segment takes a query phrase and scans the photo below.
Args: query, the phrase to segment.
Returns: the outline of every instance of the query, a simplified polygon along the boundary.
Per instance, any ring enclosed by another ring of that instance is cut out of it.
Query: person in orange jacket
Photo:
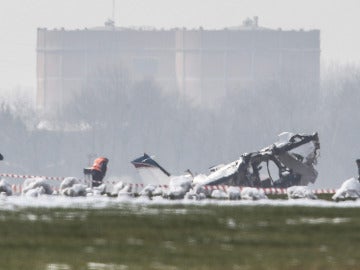
[[[91,168],[92,182],[92,186],[95,187],[100,186],[102,183],[102,181],[105,176],[107,169],[107,165],[109,161],[107,158],[103,157],[100,157],[95,159],[93,164]]]

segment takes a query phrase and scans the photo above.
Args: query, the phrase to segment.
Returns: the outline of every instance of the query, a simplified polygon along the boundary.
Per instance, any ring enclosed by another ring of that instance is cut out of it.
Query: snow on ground
[[[218,189],[217,190],[213,190],[211,194],[211,198],[218,199],[227,199],[228,197],[227,193],[225,191]]]
[[[40,195],[45,194],[49,195],[53,193],[53,189],[49,183],[44,179],[42,178],[38,178],[34,177],[36,178],[30,178],[25,180],[23,185],[23,189],[22,191],[23,195],[33,197],[37,197]]]
[[[336,192],[332,198],[334,200],[340,200],[349,198],[353,199],[357,199],[360,198],[360,183],[357,179],[353,178],[349,178],[351,179],[346,180]]]
[[[242,189],[241,194],[241,198],[245,200],[256,200],[267,199],[267,197],[264,192],[263,190],[260,190],[256,188],[250,187],[246,187]]]
[[[241,199],[241,191],[239,187],[231,186],[227,188],[227,192],[229,200],[237,200]]]
[[[313,199],[317,199],[317,197],[309,187],[305,186],[293,186],[288,188],[287,189],[287,194],[289,199],[298,199],[302,198]]]
[[[275,206],[280,207],[293,206],[316,207],[335,207],[340,208],[353,207],[360,208],[360,200],[352,201],[343,201],[337,202],[333,201],[319,200],[299,199],[295,200],[275,199],[249,200],[218,200],[214,199],[192,200],[187,199],[177,200],[171,200],[160,197],[154,197],[153,200],[147,199],[145,201],[144,197],[129,197],[131,196],[108,197],[103,195],[83,197],[70,197],[57,195],[46,195],[42,194],[37,197],[21,196],[0,196],[0,210],[16,210],[24,208],[69,208],[92,209],[121,208],[139,205],[197,205],[201,206],[206,205],[229,206]]]
[[[60,194],[67,196],[75,197],[76,196],[86,196],[86,190],[87,186],[81,183],[77,178],[73,177],[66,177],[62,182],[60,186]]]
[[[47,181],[41,178],[31,178],[24,181],[23,185],[22,194],[11,195],[11,186],[4,180],[0,180],[0,210],[16,210],[20,208],[38,207],[41,208],[72,208],[91,209],[122,208],[134,205],[196,205],[241,206],[293,206],[316,207],[360,207],[360,183],[357,179],[353,178],[346,180],[336,192],[331,201],[318,199],[310,187],[299,187],[295,186],[287,189],[288,199],[268,199],[263,190],[249,187],[240,189],[239,187],[228,187],[224,189],[218,189],[212,190],[206,189],[203,185],[191,183],[191,179],[187,177],[178,177],[173,179],[170,183],[168,189],[163,189],[157,186],[147,186],[141,190],[134,191],[131,185],[120,182],[109,187],[102,185],[92,189],[88,188],[77,179],[72,177],[67,177],[61,184],[58,191],[53,188]],[[138,196],[134,196],[134,192],[138,192]]]
[[[191,189],[192,181],[192,176],[190,175],[182,175],[180,176],[172,177],[170,180],[169,185],[169,189],[167,192],[166,196],[170,198],[175,198],[175,199],[179,198],[183,198],[187,192]]]

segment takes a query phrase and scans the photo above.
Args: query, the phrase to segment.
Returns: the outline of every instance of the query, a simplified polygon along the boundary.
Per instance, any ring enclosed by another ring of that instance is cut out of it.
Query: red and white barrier
[[[13,174],[5,173],[0,173],[0,177],[18,179],[38,178],[42,178],[48,180],[64,181],[65,177],[42,176],[26,175]],[[263,190],[266,195],[278,195],[287,194],[287,188],[258,188],[259,190]],[[207,190],[221,190],[226,191],[229,186],[227,185],[208,185],[203,187]],[[315,194],[333,194],[337,191],[334,189],[315,189],[311,191]],[[144,188],[144,184],[138,183],[124,183],[125,185],[129,185],[138,191]],[[12,184],[13,193],[18,194],[22,192],[22,184]],[[166,185],[159,185],[159,187],[167,189],[170,186]],[[115,180],[111,182],[107,181],[103,182],[110,184],[116,184]],[[244,188],[243,186],[239,186],[240,190]]]
[[[256,188],[259,190],[263,190],[266,195],[276,195],[287,194],[287,188]],[[210,186],[204,186],[206,190],[221,190],[226,191],[229,186],[225,185],[212,185]],[[336,190],[334,189],[315,189],[313,190],[312,190],[314,194],[332,194],[336,192]],[[241,190],[246,187],[240,186],[240,190]]]
[[[1,177],[10,178],[20,179],[37,178],[41,178],[49,180],[52,180],[63,181],[65,177],[55,177],[41,176],[27,175],[11,174],[3,173],[1,174],[0,175]]]

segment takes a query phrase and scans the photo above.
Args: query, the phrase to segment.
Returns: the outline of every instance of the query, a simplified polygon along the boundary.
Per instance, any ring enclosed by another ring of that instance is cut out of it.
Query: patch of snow
[[[89,262],[88,265],[87,269],[92,270],[110,270],[114,269],[119,270],[126,270],[130,268],[126,265],[120,264],[122,265],[114,264],[93,262]]]
[[[204,198],[211,196],[210,191],[207,190],[203,185],[199,184],[195,184],[190,190],[190,191],[186,193],[185,198],[185,199],[194,200],[199,200],[206,199]]]
[[[169,184],[169,188],[165,195],[165,196],[170,198],[173,199],[179,199],[184,198],[185,194],[190,191],[193,179],[191,175],[180,175],[182,176],[171,177]]]
[[[124,185],[122,189],[118,192],[118,197],[119,199],[130,198],[134,197],[132,191],[132,186],[130,185]]]
[[[117,193],[121,192],[119,191],[123,189],[125,185],[122,181],[118,181],[112,188],[111,192],[109,193],[113,196],[115,196],[119,194]]]
[[[142,196],[146,196],[151,197],[153,192],[156,188],[158,186],[154,185],[147,185],[144,189],[140,191],[139,195]]]
[[[186,193],[184,198],[187,200],[202,200],[206,199],[206,195],[203,193],[193,193],[189,192],[187,193]]]
[[[24,193],[25,196],[30,197],[40,197],[38,196],[43,195],[45,194],[45,190],[42,186],[38,186],[40,187],[37,187],[30,189],[25,192]]]
[[[94,187],[92,188],[92,192],[95,194],[105,194],[106,192],[106,186],[104,183],[96,187]]]
[[[163,190],[159,187],[155,185],[147,185],[144,189],[140,191],[139,196],[143,196],[151,198],[151,197],[156,196],[162,196],[163,192]]]
[[[73,186],[75,184],[80,184],[80,180],[74,177],[67,177],[61,182],[60,187],[60,191],[62,191]]]
[[[24,181],[23,186],[22,193],[25,195],[33,196],[37,197],[38,195],[45,194],[49,195],[53,194],[53,190],[50,184],[45,179],[41,178],[29,178]]]
[[[211,194],[211,198],[218,199],[228,199],[228,195],[225,191],[221,190],[213,190]]]
[[[231,186],[230,185],[227,189],[228,199],[231,200],[237,200],[241,199],[241,191],[239,187]]]
[[[337,224],[349,222],[352,220],[349,218],[343,218],[339,217],[331,218],[327,218],[323,217],[319,218],[312,218],[302,217],[304,218],[294,219],[287,219],[286,222],[287,225],[309,224]]]
[[[69,188],[68,188],[61,194],[72,197],[82,196],[86,196],[88,192],[87,190],[87,186],[83,184],[75,184]]]
[[[267,197],[264,192],[263,190],[251,187],[244,187],[241,191],[241,199],[246,200],[254,200],[267,199]]]
[[[60,185],[60,194],[63,195],[73,197],[82,196],[86,196],[89,191],[87,189],[87,185],[82,184],[80,180],[74,177],[68,177],[64,179]]]
[[[305,186],[294,186],[287,188],[287,194],[289,199],[297,199],[301,198],[310,199],[317,199],[317,197],[314,193],[309,187]]]
[[[70,265],[66,264],[52,263],[48,264],[47,263],[46,270],[70,270],[72,269]]]
[[[332,199],[335,200],[341,200],[349,198],[352,199],[356,199],[360,198],[360,183],[357,179],[353,178],[347,179],[349,180],[344,181],[340,188],[339,188],[333,196]]]
[[[224,191],[220,191],[224,200],[202,199],[204,200],[171,200],[165,199],[159,196],[153,197],[152,200],[146,200],[132,197],[131,195],[115,198],[104,196],[72,197],[48,195],[42,195],[37,197],[19,196],[9,196],[1,197],[0,202],[0,210],[17,210],[20,208],[54,208],[77,209],[104,209],[109,208],[126,209],[130,210],[134,208],[134,211],[138,211],[138,205],[206,205],[227,206],[268,206],[291,207],[295,206],[304,207],[315,207],[326,208],[330,207],[343,208],[360,208],[360,200],[354,201],[343,201],[337,202],[333,201],[300,199],[294,200],[245,200],[228,200],[228,195]]]

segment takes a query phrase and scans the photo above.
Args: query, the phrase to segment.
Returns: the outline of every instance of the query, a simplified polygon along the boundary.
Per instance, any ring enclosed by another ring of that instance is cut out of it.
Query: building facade
[[[86,86],[94,79],[99,79],[107,69],[118,68],[125,69],[131,80],[153,79],[166,91],[178,91],[195,104],[210,106],[216,104],[217,100],[225,97],[228,92],[250,87],[258,83],[272,82],[303,85],[315,90],[319,88],[320,74],[320,30],[296,31],[273,30],[259,27],[256,20],[245,23],[240,27],[217,30],[193,29],[170,29],[166,30],[152,29],[138,29],[120,28],[110,25],[100,28],[77,30],[57,30],[38,29],[37,36],[37,107],[49,112],[60,110],[82,91],[86,91]]]

